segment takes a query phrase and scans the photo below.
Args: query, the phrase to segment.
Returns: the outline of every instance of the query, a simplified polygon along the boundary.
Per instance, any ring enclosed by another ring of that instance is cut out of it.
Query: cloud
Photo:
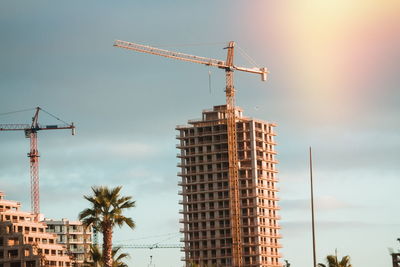
[[[83,143],[79,142],[79,144],[67,149],[71,153],[83,157],[87,157],[95,155],[98,156],[106,155],[108,157],[115,157],[119,158],[130,159],[147,158],[157,156],[157,154],[161,152],[159,144],[151,144],[147,142],[143,141],[144,142],[128,140],[124,138],[115,139],[106,139],[88,140]]]
[[[321,196],[314,199],[315,208],[321,211],[337,210],[342,209],[346,209],[355,208],[357,207],[351,204],[341,201],[336,198],[332,196]],[[311,205],[309,199],[291,199],[289,200],[281,200],[279,204],[285,211],[289,211],[296,210],[294,211],[305,210],[310,210]]]
[[[122,143],[112,144],[107,144],[107,145],[104,149],[109,151],[112,155],[131,158],[144,157],[154,156],[157,151],[159,150],[156,146],[152,146],[148,144],[133,142],[126,142]]]
[[[393,227],[398,226],[394,224],[378,223],[371,223],[360,221],[341,221],[318,221],[316,225],[318,228],[322,229],[339,230],[344,228],[353,229],[359,229],[360,227],[367,228],[381,226]],[[280,224],[285,231],[292,231],[304,229],[311,230],[311,221],[282,221],[278,224]]]

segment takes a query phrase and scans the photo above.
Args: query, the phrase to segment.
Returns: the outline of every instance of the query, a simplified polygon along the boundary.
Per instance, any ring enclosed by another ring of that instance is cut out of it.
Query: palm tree
[[[91,261],[88,261],[84,263],[84,267],[101,267],[102,265],[102,253],[98,246],[96,245],[90,245],[90,252],[89,252],[91,259]]]
[[[95,245],[91,245],[90,248],[90,254],[93,261],[94,262],[86,262],[84,266],[85,267],[103,267],[104,265],[102,262],[102,251]],[[113,262],[112,267],[127,267],[129,266],[122,261],[122,260],[130,257],[128,253],[119,253],[121,248],[122,247],[114,247],[112,250],[112,256]]]
[[[127,267],[129,266],[122,261],[122,260],[130,257],[128,253],[119,253],[119,249],[120,251],[121,247],[114,247],[112,251],[113,257],[113,267]]]
[[[90,202],[93,207],[83,210],[79,215],[79,219],[87,228],[90,224],[95,229],[99,231],[103,234],[103,247],[102,260],[105,267],[113,267],[112,248],[112,239],[113,229],[117,224],[120,228],[125,224],[134,230],[135,224],[132,218],[126,217],[122,214],[123,210],[135,207],[135,201],[131,201],[132,197],[130,196],[120,196],[121,186],[110,189],[104,186],[99,187],[92,187],[93,196],[84,196],[84,198]]]
[[[337,253],[336,251],[335,255],[328,255],[326,258],[328,265],[327,265],[320,263],[319,262],[318,267],[352,267],[351,263],[350,262],[350,256],[345,256],[340,260],[342,261],[338,261]]]

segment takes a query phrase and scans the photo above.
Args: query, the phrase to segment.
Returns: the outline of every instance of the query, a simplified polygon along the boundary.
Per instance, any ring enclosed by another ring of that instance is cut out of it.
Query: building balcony
[[[229,159],[226,157],[221,157],[223,158],[219,158],[210,160],[200,160],[183,163],[177,163],[177,167],[192,167],[202,165],[212,164],[216,164],[227,163]]]
[[[277,243],[264,243],[266,244],[261,243],[263,247],[264,246],[274,248],[282,248],[283,246],[281,244]]]
[[[261,137],[257,137],[256,135],[255,139],[256,141],[261,142],[275,146],[276,145],[278,144],[274,141],[266,140],[265,139]]]
[[[231,234],[227,234],[223,235],[219,234],[218,235],[200,236],[186,237],[180,239],[180,242],[196,242],[200,241],[215,240],[222,239],[231,238]]]
[[[266,218],[274,220],[281,220],[281,216],[277,215],[274,215],[272,216],[267,213],[265,213],[257,212],[257,216],[259,217]]]
[[[271,253],[263,253],[262,255],[267,257],[276,258],[282,258],[282,254],[280,253],[273,254]],[[274,266],[273,264],[272,266]]]
[[[260,179],[264,181],[276,183],[280,182],[279,181],[279,179],[277,178],[271,178],[266,176],[260,175],[258,175],[258,179]],[[264,189],[261,187],[263,187],[262,185],[258,185],[257,188]],[[276,172],[271,172],[274,173]]]
[[[267,228],[272,229],[281,229],[281,226],[277,225],[267,224],[259,224],[258,226]]]
[[[182,186],[195,185],[206,184],[210,183],[223,182],[229,182],[228,179],[228,177],[222,177],[222,176],[215,179],[195,179],[197,180],[182,179],[182,181],[179,177],[178,185]],[[239,178],[242,179],[248,179],[246,178]]]
[[[258,147],[257,145],[256,150],[257,150],[267,153],[269,153],[275,155],[278,153],[276,151],[272,149],[273,150],[269,149],[263,149],[262,147]]]
[[[78,244],[85,243],[88,242],[83,239],[79,239],[81,238],[77,239],[70,238],[69,240],[68,238],[68,243],[77,243]]]
[[[186,189],[184,193],[182,190],[179,190],[178,193],[180,195],[187,195],[203,193],[207,193],[222,192],[226,192],[230,189],[226,187],[222,187],[224,188],[214,189],[205,189],[207,188],[202,189],[190,190]],[[228,194],[227,196],[222,196],[214,197],[214,202],[215,200],[219,200],[228,199],[229,198]]]
[[[204,231],[208,231],[215,230],[213,231],[224,230],[230,230],[231,228],[231,226],[227,225],[225,226],[207,226],[206,228],[200,227],[189,227],[185,229],[186,228],[180,228],[180,233],[192,233]]]
[[[256,158],[256,159],[261,161],[270,163],[275,164],[279,164],[279,161],[275,159],[269,159],[265,157],[257,155]]]
[[[282,237],[282,235],[280,234],[274,234],[259,232],[259,236],[269,238],[277,239],[281,239]],[[263,244],[262,242],[261,244]]]
[[[256,197],[260,199],[268,200],[272,201],[276,201],[275,202],[280,200],[280,198],[276,196],[272,196],[267,194],[258,194]],[[265,189],[262,187],[255,187],[258,189]],[[261,207],[264,207],[261,204],[257,204]]]
[[[69,250],[71,253],[80,254],[84,254],[85,252],[86,251],[82,248],[78,249],[80,248],[69,248]]]
[[[224,172],[224,173],[229,171],[229,169],[227,168],[217,168],[215,169],[207,169],[192,171],[179,172],[178,171],[177,176],[187,176],[199,174],[199,175],[204,174],[202,175],[216,173],[220,172]]]
[[[231,244],[228,244],[217,246],[216,245],[204,246],[200,244],[201,245],[190,246],[190,243],[187,243],[185,247],[183,247],[183,249],[187,248],[187,251],[191,251],[208,250],[213,250],[228,249],[232,247]],[[225,254],[226,256],[226,253]]]
[[[179,158],[183,158],[197,156],[211,155],[216,154],[226,153],[228,152],[227,148],[222,148],[224,149],[214,149],[210,151],[205,151],[197,152],[190,152],[183,154],[177,154],[178,159]]]
[[[230,219],[230,216],[226,215],[227,216],[216,216],[212,217],[202,216],[195,217],[188,219],[190,218],[184,218],[179,220],[179,223],[184,223],[182,224],[191,223],[198,223],[210,221],[224,219]]]
[[[176,134],[176,139],[194,138],[197,137],[211,136],[215,135],[226,134],[228,130],[224,129],[223,130],[219,130],[205,131],[193,133],[188,133],[184,135],[181,134],[177,135]]]

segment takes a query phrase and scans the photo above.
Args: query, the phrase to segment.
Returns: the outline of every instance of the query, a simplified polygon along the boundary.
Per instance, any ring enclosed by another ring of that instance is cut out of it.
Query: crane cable
[[[0,113],[0,116],[8,115],[17,113],[29,111],[37,109],[35,108],[27,108],[29,109],[24,109],[20,110],[7,112],[3,113]],[[70,123],[68,123],[54,115],[47,111],[42,108],[39,107],[40,111],[41,110],[52,117],[61,122],[62,122],[67,125],[70,125]]]
[[[185,47],[202,46],[210,46],[217,45],[226,44],[226,42],[213,42],[209,43],[195,43],[177,44],[152,44],[152,46],[161,47]]]
[[[177,236],[181,234],[180,232],[169,232],[171,233],[162,234],[158,235],[148,236],[137,238],[133,238],[122,240],[114,241],[114,243],[120,243],[128,241],[142,240],[146,239],[157,238],[161,237],[170,236],[170,237],[166,239],[167,240]],[[163,241],[159,241],[158,243],[165,241],[165,240],[161,240]]]
[[[68,125],[70,124],[68,123],[52,114],[45,110],[41,108],[40,107],[41,110],[51,116],[57,120],[62,122]]]
[[[209,93],[211,94],[212,93],[211,82],[211,70],[208,70],[209,85]]]
[[[36,108],[28,108],[30,109],[25,109],[21,110],[13,111],[2,113],[0,113],[0,116],[12,114],[23,112],[28,111],[34,110]]]
[[[255,60],[246,53],[240,46],[236,45],[236,46],[238,49],[239,53],[241,53],[241,54],[248,62],[252,64],[258,68],[260,68],[259,65],[260,64],[257,64]]]

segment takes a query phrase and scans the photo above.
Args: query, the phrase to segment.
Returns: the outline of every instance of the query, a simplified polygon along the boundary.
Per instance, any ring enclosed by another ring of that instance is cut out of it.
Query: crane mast
[[[30,138],[30,152],[27,154],[30,160],[30,166],[31,188],[31,208],[33,213],[38,214],[40,213],[40,202],[39,179],[39,158],[38,147],[37,130],[35,130],[39,128],[38,122],[38,118],[40,109],[41,108],[37,107],[34,117],[32,119],[32,124],[30,129],[24,129],[26,138]]]
[[[39,111],[43,109],[37,107],[34,115],[32,119],[32,124],[0,124],[0,131],[14,131],[23,130],[25,133],[25,137],[30,139],[30,151],[27,155],[29,159],[30,164],[30,168],[31,198],[31,212],[37,215],[40,213],[40,201],[39,178],[39,162],[38,141],[37,132],[41,130],[49,130],[72,129],[72,135],[76,134],[75,133],[75,127],[73,123],[65,125],[47,125],[43,126],[39,125],[38,121],[39,115]]]
[[[237,144],[237,137],[236,122],[237,120],[235,108],[235,92],[233,74],[235,70],[252,73],[260,74],[262,81],[266,81],[268,70],[265,68],[250,68],[235,66],[233,62],[235,42],[230,41],[227,47],[227,56],[226,61],[196,56],[157,48],[145,45],[118,40],[116,40],[113,46],[136,51],[165,57],[169,58],[217,67],[225,70],[226,82],[226,89],[225,87],[227,115],[226,117],[228,141],[228,151],[229,173],[228,177],[229,181],[230,213],[232,240],[232,267],[242,267],[243,263],[242,243],[241,234],[240,206],[239,183],[238,159]]]
[[[30,141],[30,152],[27,154],[29,158],[30,164],[31,189],[31,209],[33,213],[38,214],[40,213],[40,202],[39,179],[39,160],[38,145],[37,132],[33,131],[30,131],[25,133],[29,135]]]
[[[235,101],[235,91],[233,79],[233,69],[232,71],[234,52],[234,47],[235,43],[231,41],[227,48],[228,50],[226,64],[227,62],[227,68],[225,68],[226,82],[226,90],[227,122],[228,150],[229,173],[228,178],[229,176],[230,214],[232,233],[232,261],[233,259],[232,266],[242,266],[242,244],[241,235],[240,212],[240,205],[238,167],[237,141],[236,124]]]

